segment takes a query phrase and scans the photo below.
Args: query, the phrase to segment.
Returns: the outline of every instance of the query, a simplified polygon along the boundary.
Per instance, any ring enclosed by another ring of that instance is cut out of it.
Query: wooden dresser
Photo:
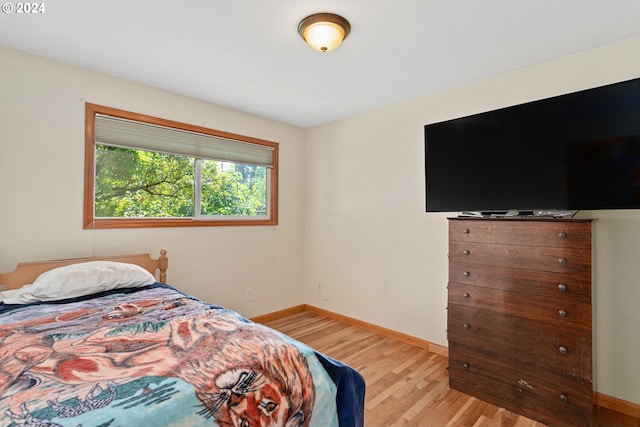
[[[551,426],[593,426],[591,267],[592,259],[591,243],[592,220],[449,218],[448,338],[449,342],[449,375],[450,387]]]

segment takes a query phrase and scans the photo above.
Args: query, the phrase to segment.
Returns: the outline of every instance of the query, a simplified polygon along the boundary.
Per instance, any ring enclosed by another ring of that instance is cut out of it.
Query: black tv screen
[[[426,212],[454,212],[561,211],[608,209],[640,209],[640,78],[437,123],[425,125]]]

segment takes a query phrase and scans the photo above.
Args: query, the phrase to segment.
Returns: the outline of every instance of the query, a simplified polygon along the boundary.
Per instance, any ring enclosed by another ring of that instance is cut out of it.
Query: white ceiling
[[[45,13],[28,15],[13,13],[0,13],[0,44],[189,96],[301,127],[308,127],[598,46],[640,35],[640,0],[181,0],[39,0],[45,7]],[[297,34],[298,21],[315,12],[335,12],[348,19],[352,26],[352,33],[337,50],[323,54],[310,49]]]

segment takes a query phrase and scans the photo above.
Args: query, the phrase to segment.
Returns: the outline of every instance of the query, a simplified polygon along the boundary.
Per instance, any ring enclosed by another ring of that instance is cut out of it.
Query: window
[[[230,225],[277,225],[278,143],[272,142],[86,103],[85,181],[84,228],[125,228]]]

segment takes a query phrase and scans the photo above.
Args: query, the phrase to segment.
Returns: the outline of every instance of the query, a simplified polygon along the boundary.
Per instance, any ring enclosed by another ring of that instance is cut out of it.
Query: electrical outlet
[[[322,286],[321,282],[317,282],[316,287],[317,292],[322,292]]]
[[[253,299],[253,289],[251,288],[246,288],[245,295],[246,302],[247,301],[252,301]]]

